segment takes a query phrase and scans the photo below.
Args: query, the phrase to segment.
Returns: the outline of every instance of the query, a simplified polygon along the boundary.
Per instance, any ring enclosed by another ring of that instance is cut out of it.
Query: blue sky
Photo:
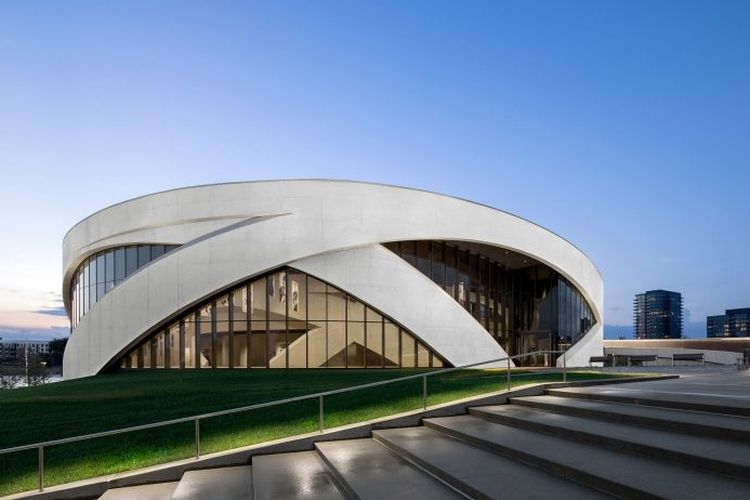
[[[242,180],[305,177],[349,178],[412,186],[470,198],[529,218],[568,238],[591,257],[604,274],[606,290],[605,319],[610,332],[629,332],[633,294],[647,289],[664,288],[682,291],[694,334],[702,334],[706,315],[750,304],[749,230],[750,134],[750,2],[629,1],[542,2],[67,2],[3,2],[0,6],[0,222],[0,336],[50,335],[65,331],[66,319],[60,315],[61,241],[68,228],[93,211],[122,200],[158,190],[194,184]]]

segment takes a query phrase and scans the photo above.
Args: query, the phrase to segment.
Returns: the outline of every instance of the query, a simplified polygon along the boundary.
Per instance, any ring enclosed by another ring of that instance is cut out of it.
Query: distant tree
[[[62,365],[63,356],[64,352],[68,339],[69,338],[57,338],[49,341],[49,352],[46,357],[47,365],[49,367],[58,366]]]
[[[25,368],[25,377],[27,386],[34,386],[46,383],[50,379],[49,371],[43,358],[37,355],[32,355],[30,352]]]
[[[23,378],[18,366],[8,365],[0,366],[0,389],[12,389],[19,385]]]

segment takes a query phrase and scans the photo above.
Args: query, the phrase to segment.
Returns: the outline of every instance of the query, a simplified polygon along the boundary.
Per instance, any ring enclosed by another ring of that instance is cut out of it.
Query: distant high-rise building
[[[682,298],[680,293],[663,290],[652,290],[641,294],[637,294],[634,301],[634,334],[637,339],[658,339],[662,338],[675,339],[681,338],[683,331]]]
[[[707,316],[707,337],[745,337],[750,336],[750,308],[742,308],[738,309],[730,309],[726,310],[724,315]]]

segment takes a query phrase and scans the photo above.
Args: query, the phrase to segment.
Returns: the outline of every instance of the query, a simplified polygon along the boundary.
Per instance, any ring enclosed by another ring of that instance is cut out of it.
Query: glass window
[[[347,366],[353,368],[363,368],[365,365],[365,355],[366,351],[365,344],[365,322],[348,322],[347,327],[347,358],[348,362]]]
[[[267,333],[268,365],[271,368],[284,368],[287,366],[286,361],[286,323],[283,321],[269,321]]]
[[[247,302],[248,298],[247,287],[245,286],[237,289],[232,292],[232,319],[235,321],[246,321],[248,318],[248,311]],[[246,331],[246,327],[242,329]]]
[[[327,340],[327,322],[312,322],[308,324],[307,343],[308,366],[311,368],[323,368],[326,366]]]
[[[416,243],[411,241],[406,242],[400,242],[401,255],[407,262],[416,267],[417,261],[417,256]]]
[[[249,299],[251,319],[253,321],[259,321],[266,322],[266,278],[261,278],[251,283],[249,287],[250,293]],[[263,327],[265,331],[265,323]]]
[[[105,255],[105,282],[114,282],[115,276],[115,257],[114,250],[108,250]]]
[[[155,260],[160,257],[165,253],[164,250],[164,245],[151,245],[151,259],[149,260]]]
[[[289,319],[287,335],[287,359],[289,368],[306,368],[307,364],[307,353],[306,344],[307,338],[305,330],[305,323],[302,321]]]
[[[400,353],[400,345],[399,328],[394,324],[386,320],[384,324],[384,337],[385,343],[384,347],[385,357],[385,367],[396,367],[400,366],[399,351]]]
[[[89,298],[90,302],[89,306],[92,307],[98,301],[97,292],[96,281],[97,277],[96,262],[96,258],[94,257],[89,260],[88,270],[89,268]]]
[[[405,331],[401,329],[401,366],[406,368],[416,367],[416,346],[414,338]]]
[[[429,256],[430,246],[430,241],[419,241],[416,243],[417,247],[417,269],[428,277],[431,276],[430,255]]]
[[[196,343],[196,329],[194,315],[191,315],[186,318],[184,322],[184,364],[185,368],[196,368],[198,367],[196,355],[197,354]]]
[[[151,345],[150,341],[145,341],[141,346],[141,357],[139,361],[141,362],[140,367],[148,369],[153,368],[152,363],[151,349]]]
[[[105,282],[105,253],[99,253],[96,258],[96,282],[97,284]]]
[[[233,328],[232,335],[233,342],[232,365],[235,368],[246,368],[248,365],[249,354],[248,347],[248,341],[247,322],[243,320],[244,321],[234,321],[232,324]],[[236,291],[235,295],[240,295]],[[243,290],[247,290],[244,287]]]
[[[119,284],[125,277],[125,248],[117,248],[114,253],[114,278],[115,284]]]
[[[82,312],[81,317],[89,310],[90,292],[88,285],[88,273],[89,271],[87,265],[84,269],[84,279],[81,285],[82,293],[83,297]]]
[[[197,318],[198,336],[198,344],[199,368],[210,368],[214,366],[213,351],[213,332],[211,320],[212,312],[212,305],[209,304],[199,309]]]
[[[346,322],[328,322],[328,343],[327,365],[329,368],[346,367]]]
[[[151,260],[150,251],[150,245],[139,245],[138,248],[138,257],[137,255],[138,263],[138,269],[144,266]]]
[[[351,323],[352,321],[361,322],[365,320],[365,306],[359,301],[352,296],[348,296],[348,302],[347,300],[348,310],[348,314],[347,318]]]
[[[366,367],[382,367],[383,363],[383,334],[382,321],[378,322],[369,322],[370,316],[370,310],[368,309],[367,318],[368,316],[368,322],[366,325]]]
[[[287,296],[286,279],[286,272],[277,272],[268,277],[267,282],[268,308],[270,321],[284,321],[286,314],[286,300]]]
[[[215,340],[216,340],[214,348],[215,366],[218,368],[229,368],[230,350],[229,339],[230,341],[229,332],[229,321],[219,320],[217,318],[216,325]],[[217,306],[217,312],[218,310],[218,304]]]
[[[307,278],[308,292],[308,316],[309,320],[326,320],[326,284],[310,276]]]
[[[327,309],[328,321],[333,320],[342,321],[346,319],[346,294],[329,286],[327,288]]]
[[[417,341],[417,366],[420,368],[430,368],[430,353],[428,349],[421,343]]]
[[[156,334],[154,343],[155,349],[155,368],[165,368],[165,335],[164,331],[161,331]]]
[[[264,320],[263,322],[251,322],[251,342],[250,349],[251,367],[266,367],[266,324]],[[265,297],[265,291],[262,296]]]
[[[446,274],[445,257],[444,253],[445,249],[445,245],[441,242],[432,242],[431,246],[432,262],[432,280],[442,288],[445,288]]]
[[[180,353],[179,330],[179,324],[177,322],[168,328],[166,345],[168,354],[167,357],[167,367],[173,369],[180,368]]]
[[[216,321],[229,321],[229,295],[224,295],[217,299],[215,304],[216,312],[215,310]]]
[[[138,268],[138,254],[136,246],[130,246],[125,249],[126,276],[133,274]]]
[[[307,317],[306,282],[306,278],[305,274],[290,268],[288,272],[289,299],[288,314],[290,319],[305,321]]]

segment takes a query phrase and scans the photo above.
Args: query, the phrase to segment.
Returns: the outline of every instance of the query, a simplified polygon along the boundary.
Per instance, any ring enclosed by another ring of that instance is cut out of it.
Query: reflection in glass
[[[592,310],[580,292],[564,277],[549,267],[524,255],[496,247],[460,242],[419,241],[415,242],[392,242],[384,245],[430,278],[469,312],[510,355],[542,349],[565,350],[582,338],[595,323]],[[416,360],[420,366],[425,359],[422,354],[422,360]],[[438,366],[434,358],[431,363]]]
[[[143,245],[135,246],[119,247],[103,251],[91,256],[80,264],[73,275],[69,292],[71,300],[71,321],[73,330],[92,306],[141,266],[145,265],[160,255],[177,247],[173,245]]]
[[[137,350],[144,366],[198,368],[347,368],[420,367],[443,366],[444,362],[408,332],[349,294],[297,270],[289,268],[273,272],[211,299],[168,328],[154,335]],[[119,365],[126,367],[140,366],[128,363],[132,356],[130,352]],[[151,347],[147,353],[142,346],[150,343]],[[183,337],[181,341],[178,325],[182,327]],[[178,359],[181,351],[184,359]]]

